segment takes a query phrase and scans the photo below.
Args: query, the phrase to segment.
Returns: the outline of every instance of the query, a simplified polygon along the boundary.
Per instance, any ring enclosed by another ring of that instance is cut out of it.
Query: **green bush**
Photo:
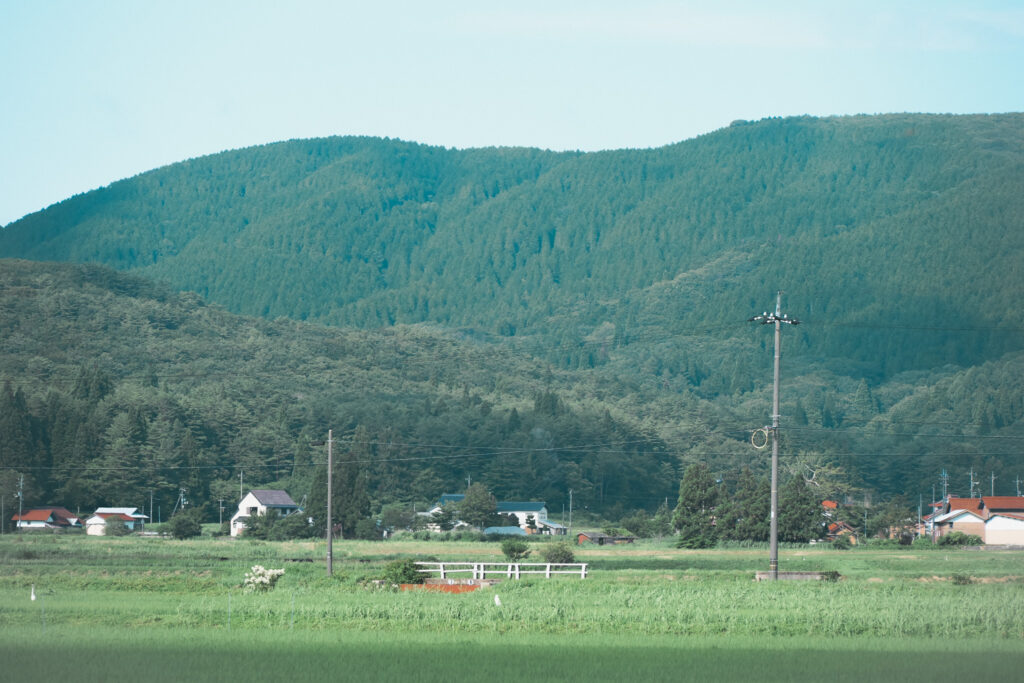
[[[202,531],[200,520],[200,512],[196,508],[179,512],[171,519],[167,526],[170,533],[175,539],[185,539],[197,537],[201,535]]]
[[[271,525],[267,532],[266,540],[280,541],[298,539],[311,538],[315,532],[315,528],[310,524],[307,516],[303,513],[296,513],[278,519]]]
[[[973,579],[970,575],[959,573],[954,573],[951,577],[952,583],[955,585],[969,585],[974,583]]]
[[[851,548],[852,544],[850,539],[848,535],[842,535],[836,537],[832,542],[833,548],[846,550]]]
[[[128,527],[124,521],[120,520],[109,519],[105,525],[105,536],[121,537],[129,535],[132,533],[132,529]]]
[[[527,545],[526,541],[516,538],[507,538],[501,542],[501,549],[506,558],[511,562],[519,562],[527,558],[531,552]]]
[[[984,544],[981,537],[977,535],[971,535],[958,531],[954,531],[939,538],[937,543],[941,546],[971,546]]]
[[[566,564],[575,562],[575,555],[566,541],[560,541],[550,545],[541,552],[546,562],[558,564]]]
[[[356,524],[355,533],[355,538],[361,540],[381,541],[383,538],[382,528],[378,527],[376,520],[369,518],[359,519]]]
[[[397,585],[402,584],[422,584],[425,578],[425,574],[418,572],[419,568],[415,560],[410,558],[392,561],[385,566],[382,579],[388,583]]]

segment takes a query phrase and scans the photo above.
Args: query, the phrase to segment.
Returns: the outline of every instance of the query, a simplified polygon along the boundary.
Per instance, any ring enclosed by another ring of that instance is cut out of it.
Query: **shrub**
[[[821,572],[822,581],[829,582],[838,582],[841,577],[840,572],[833,570]]]
[[[953,573],[951,577],[952,583],[955,585],[969,585],[974,583],[973,578],[969,575],[957,573]]]
[[[842,535],[836,537],[832,542],[833,548],[838,549],[849,549],[853,546],[848,535]]]
[[[195,509],[184,510],[174,515],[168,524],[169,531],[172,536],[177,539],[186,539],[200,536],[202,532],[202,528],[199,519],[199,511]]]
[[[132,529],[130,529],[124,521],[111,519],[106,521],[104,535],[117,537],[121,537],[129,535],[132,533]]]
[[[359,540],[364,540],[379,541],[383,540],[383,536],[382,529],[377,524],[376,520],[369,518],[364,518],[357,521],[354,534],[355,538]]]
[[[280,541],[296,539],[311,538],[315,532],[315,528],[310,524],[307,516],[302,513],[295,513],[278,519],[271,525],[267,532],[266,540]]]
[[[245,590],[257,592],[268,592],[274,589],[278,580],[284,575],[285,569],[267,569],[261,565],[256,565],[245,575],[244,586]]]
[[[982,545],[982,540],[980,536],[974,535],[969,535],[959,531],[954,531],[938,539],[938,545],[943,546],[949,545],[958,546],[965,546]]]
[[[526,542],[517,538],[507,538],[501,542],[501,549],[506,558],[511,562],[519,562],[525,559],[530,555],[530,551]]]
[[[385,566],[382,579],[391,584],[423,584],[426,575],[420,572],[415,560],[410,558],[392,561]]]
[[[560,541],[550,545],[541,552],[547,562],[559,564],[575,563],[574,553],[566,541]]]

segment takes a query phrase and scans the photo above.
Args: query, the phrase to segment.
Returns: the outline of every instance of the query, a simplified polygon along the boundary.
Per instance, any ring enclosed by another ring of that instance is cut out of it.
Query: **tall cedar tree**
[[[365,478],[352,452],[335,458],[333,465],[332,496],[332,523],[335,529],[335,535],[344,538],[355,538],[357,522],[370,516],[370,501],[366,489]],[[307,512],[313,519],[313,525],[318,535],[323,535],[326,531],[327,479],[325,468],[318,468],[309,494]]]
[[[813,489],[808,486],[802,476],[798,475],[793,477],[781,487],[779,495],[779,517],[778,532],[779,540],[786,542],[806,542],[823,536],[823,517],[821,505]]]
[[[720,513],[717,517],[716,528],[721,538],[729,540],[746,541],[768,541],[770,518],[770,483],[767,478],[757,479],[747,467],[741,471],[735,493],[720,506]]]
[[[708,465],[704,463],[698,463],[688,467],[681,482],[678,502],[673,518],[673,524],[679,532],[677,546],[681,548],[705,548],[713,546],[717,539],[714,517],[715,508],[719,499],[719,490],[712,477]]]

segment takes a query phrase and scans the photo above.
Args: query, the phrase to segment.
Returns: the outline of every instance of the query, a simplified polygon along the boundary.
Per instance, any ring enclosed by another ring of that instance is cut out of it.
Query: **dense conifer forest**
[[[1019,443],[1024,413],[1024,340],[1018,311],[1024,287],[1024,115],[988,116],[897,115],[739,122],[703,137],[656,149],[569,154],[527,149],[455,150],[366,137],[291,141],[188,160],[69,199],[0,230],[1,372],[0,476],[6,491],[15,472],[28,474],[35,500],[69,505],[141,504],[152,488],[170,506],[182,486],[199,502],[237,498],[239,482],[285,486],[298,498],[308,493],[323,450],[311,445],[331,427],[345,436],[350,459],[361,463],[372,505],[423,502],[481,480],[501,497],[539,498],[558,511],[572,487],[577,502],[612,519],[674,501],[687,465],[705,462],[718,486],[735,493],[765,472],[764,455],[749,445],[750,431],[770,420],[771,331],[745,321],[773,305],[776,290],[784,290],[783,310],[804,324],[783,331],[783,465],[823,496],[928,499],[942,469],[962,496],[972,468],[984,491],[1011,494],[1024,469]]]

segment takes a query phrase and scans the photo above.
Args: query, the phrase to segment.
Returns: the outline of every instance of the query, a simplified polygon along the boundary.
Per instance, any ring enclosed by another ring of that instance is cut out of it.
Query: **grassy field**
[[[594,567],[588,579],[523,580],[464,595],[393,591],[372,585],[388,561],[398,557],[500,561],[496,544],[409,542],[335,544],[335,577],[324,576],[324,543],[270,543],[209,539],[184,542],[158,538],[107,538],[32,535],[0,538],[0,651],[9,680],[222,680],[250,666],[253,680],[329,676],[349,680],[515,680],[734,680],[752,675],[768,680],[924,680],[957,673],[1014,677],[1024,665],[1024,552],[888,548],[841,551],[813,548],[781,551],[781,569],[836,570],[845,577],[839,582],[754,583],[753,572],[766,564],[765,549],[678,551],[661,542],[580,550],[577,559]],[[240,588],[245,573],[254,563],[287,570],[274,592],[249,594]]]

